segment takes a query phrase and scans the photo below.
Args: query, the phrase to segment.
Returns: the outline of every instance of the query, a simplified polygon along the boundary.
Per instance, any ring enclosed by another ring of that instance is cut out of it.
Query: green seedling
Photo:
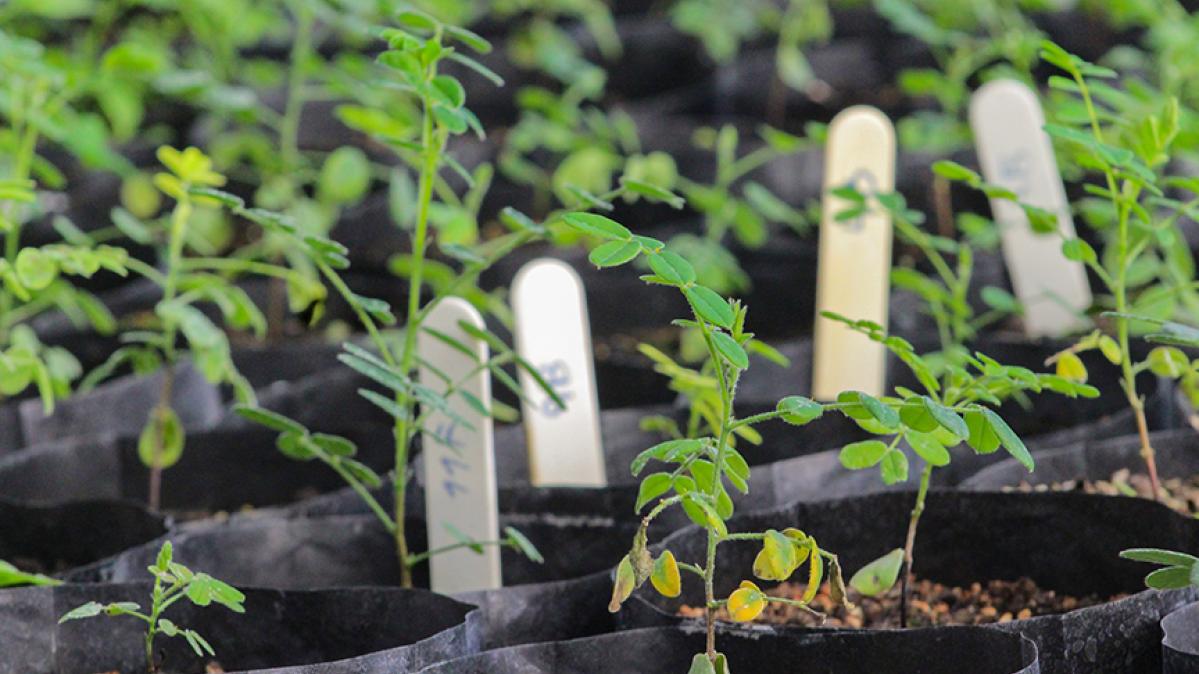
[[[984,294],[992,306],[989,311],[977,317],[967,297],[973,270],[973,252],[967,244],[928,234],[920,228],[924,215],[909,209],[900,194],[865,195],[848,186],[833,190],[850,205],[834,217],[842,220],[856,218],[868,209],[881,208],[889,213],[899,238],[921,251],[934,271],[929,276],[910,268],[894,268],[891,277],[896,286],[918,294],[937,327],[941,350],[921,355],[909,341],[887,333],[883,326],[827,313],[825,317],[845,323],[848,327],[887,347],[913,373],[923,392],[897,387],[894,396],[863,405],[864,412],[846,413],[867,431],[886,439],[856,442],[841,449],[840,462],[851,471],[878,467],[883,482],[889,485],[908,481],[910,460],[902,444],[923,462],[915,505],[911,514],[905,545],[865,567],[851,579],[851,585],[871,597],[887,591],[900,579],[900,623],[906,625],[907,590],[912,576],[914,545],[934,469],[950,464],[952,449],[964,443],[979,455],[994,452],[1001,446],[1030,471],[1035,467],[1032,456],[996,410],[1007,399],[1026,401],[1029,393],[1054,392],[1071,397],[1096,397],[1100,392],[1066,373],[1036,373],[1024,367],[1004,365],[967,346],[981,329],[1018,307],[1009,294],[994,287]],[[968,169],[946,163],[936,167],[941,173],[954,176]],[[853,403],[866,394],[851,392],[838,398],[840,402]],[[998,188],[985,187],[989,194],[998,194]],[[1047,217],[1042,211],[1033,212],[1038,217]]]
[[[162,243],[163,270],[134,259],[127,260],[128,267],[160,287],[163,295],[141,329],[122,334],[123,345],[82,382],[83,389],[94,385],[128,364],[140,374],[163,367],[163,381],[158,402],[150,413],[138,443],[139,457],[150,470],[148,494],[150,508],[158,509],[161,499],[161,473],[181,459],[186,436],[179,416],[172,406],[175,366],[186,356],[208,381],[232,386],[239,401],[250,402],[255,398],[252,388],[233,364],[228,336],[197,305],[212,304],[231,328],[251,331],[260,337],[266,333],[266,318],[243,289],[231,282],[231,275],[252,274],[286,280],[292,295],[292,307],[298,311],[323,302],[325,289],[294,269],[265,262],[207,255],[202,231],[194,229],[198,214],[222,204],[213,187],[223,185],[226,178],[212,169],[211,160],[197,148],[160,147],[157,156],[167,170],[154,175],[154,185],[176,204],[165,222],[145,223],[128,216],[125,226],[143,232],[150,240]],[[241,214],[253,222],[268,216],[245,208]]]
[[[368,333],[371,351],[348,344],[339,360],[386,390],[386,395],[365,388],[359,393],[394,418],[395,453],[391,481],[395,509],[388,514],[366,489],[382,481],[344,453],[353,447],[341,439],[312,433],[292,421],[243,406],[241,413],[282,433],[279,449],[297,458],[322,458],[349,482],[394,537],[403,586],[412,586],[411,567],[443,549],[419,554],[411,553],[405,525],[405,510],[411,452],[415,436],[424,431],[429,413],[437,411],[457,418],[448,403],[452,397],[460,397],[482,415],[506,416],[506,408],[488,407],[461,389],[461,382],[443,381],[440,387],[416,380],[415,369],[422,362],[417,347],[417,335],[424,332],[462,353],[474,354],[474,350],[445,334],[427,329],[424,324],[431,310],[445,298],[471,289],[483,271],[518,247],[546,236],[547,228],[514,209],[505,209],[499,217],[510,232],[473,247],[442,242],[439,250],[461,266],[460,271],[434,289],[432,298],[422,303],[427,259],[436,231],[432,216],[441,194],[435,188],[446,168],[466,178],[470,177],[448,152],[449,139],[472,131],[483,134],[476,116],[466,107],[466,91],[457,79],[438,70],[445,60],[471,64],[471,68],[487,70],[459,48],[482,54],[491,49],[485,39],[467,30],[441,22],[424,13],[409,11],[399,13],[399,27],[381,31],[390,47],[377,58],[391,73],[387,85],[408,93],[419,110],[419,138],[381,138],[420,169],[412,222],[399,223],[412,231],[412,251],[407,264],[409,290],[404,330],[396,339],[382,329],[397,322],[387,302],[354,294],[339,273],[349,266],[344,247],[323,237],[304,233],[288,217],[276,214],[263,225],[297,243],[332,289],[349,304]],[[485,371],[522,397],[520,386],[504,368],[511,365],[530,374],[557,405],[565,406],[540,373],[489,330],[463,325],[470,336],[487,342],[492,356],[477,364],[474,374]],[[454,547],[506,544],[537,560],[541,557],[516,531],[508,531],[501,541],[464,541]],[[201,193],[221,199],[235,214],[251,214],[233,195],[206,190]],[[624,186],[601,196],[604,204],[627,193]]]
[[[1136,376],[1145,371],[1159,372],[1178,377],[1190,367],[1181,367],[1186,358],[1178,350],[1155,349],[1143,360],[1136,362],[1130,348],[1130,335],[1152,329],[1152,323],[1137,319],[1143,317],[1160,322],[1171,319],[1178,309],[1179,298],[1192,303],[1194,266],[1177,227],[1180,217],[1194,210],[1198,200],[1183,201],[1166,195],[1167,187],[1199,195],[1199,182],[1168,177],[1165,172],[1179,128],[1180,108],[1176,99],[1167,99],[1145,110],[1105,81],[1118,77],[1116,72],[1075,57],[1051,42],[1042,43],[1041,57],[1067,75],[1050,78],[1050,87],[1067,95],[1054,111],[1057,123],[1047,124],[1045,131],[1069,151],[1067,166],[1080,175],[1099,174],[1101,182],[1083,184],[1091,198],[1082,203],[1087,220],[1106,241],[1101,254],[1083,238],[1064,238],[1061,249],[1066,258],[1084,263],[1108,293],[1096,300],[1105,318],[1114,323],[1114,337],[1094,331],[1049,360],[1063,377],[1085,382],[1088,374],[1078,354],[1096,349],[1121,370],[1123,391],[1135,416],[1143,456],[1155,498],[1159,493],[1159,480],[1142,397],[1136,386]],[[959,166],[942,165],[942,173],[994,195],[1015,201],[1014,195],[984,183],[973,172]],[[1034,230],[1047,235],[1059,234],[1055,216],[1025,206]]]
[[[0,99],[5,101],[0,117],[6,124],[0,128],[0,236],[4,237],[3,256],[0,260],[0,399],[16,396],[32,386],[40,395],[45,413],[53,412],[55,401],[66,396],[82,371],[79,361],[65,349],[44,345],[26,323],[41,314],[59,309],[80,327],[89,326],[102,334],[111,334],[116,328],[115,318],[95,296],[71,284],[69,277],[90,278],[102,269],[125,276],[128,257],[124,249],[72,239],[38,246],[22,244],[22,229],[36,218],[48,217],[45,205],[54,195],[38,191],[40,187],[61,188],[65,181],[59,170],[38,154],[39,143],[47,139],[59,141],[66,125],[77,131],[76,142],[97,144],[96,153],[102,153],[103,141],[87,138],[89,126],[71,106],[73,92],[65,86],[67,74],[48,58],[44,48],[38,43],[0,32],[0,67],[6,75],[0,83]],[[65,217],[55,217],[60,229],[74,229]]]
[[[181,600],[186,600],[199,607],[206,607],[215,603],[239,614],[244,613],[245,594],[230,585],[201,572],[195,572],[173,560],[173,546],[168,540],[161,548],[154,565],[147,567],[154,580],[149,610],[145,612],[140,604],[132,602],[120,602],[105,604],[93,601],[84,604],[64,614],[58,623],[101,616],[131,616],[146,623],[147,629],[144,638],[144,647],[147,669],[152,674],[159,671],[159,663],[155,661],[154,640],[159,635],[184,638],[197,656],[215,656],[215,651],[211,644],[194,630],[178,625],[163,615],[169,607]]]
[[[734,446],[732,437],[772,418],[801,426],[822,415],[824,407],[798,395],[782,399],[774,411],[737,420],[734,411],[734,395],[739,378],[749,366],[748,345],[753,343],[753,335],[745,330],[747,308],[698,283],[695,267],[660,241],[635,234],[608,217],[587,213],[570,213],[563,220],[580,232],[603,240],[589,255],[597,267],[614,267],[644,257],[653,273],[643,278],[647,283],[672,287],[681,292],[691,308],[692,317],[674,322],[702,333],[719,397],[719,407],[709,419],[710,435],[669,440],[639,453],[630,469],[638,476],[653,462],[666,468],[642,476],[635,511],[643,516],[630,551],[619,563],[609,609],[614,612],[647,580],[665,597],[679,596],[683,570],[699,577],[704,584],[707,645],[705,652],[694,656],[691,673],[728,672],[727,658],[716,650],[714,610],[724,606],[735,621],[753,621],[770,602],[789,604],[814,615],[821,615],[809,606],[827,573],[836,599],[845,600],[837,556],[819,546],[816,539],[795,528],[757,532],[730,532],[726,523],[735,511],[729,489],[747,493],[750,467]],[[747,579],[726,598],[717,599],[714,592],[717,546],[731,541],[758,543],[763,547],[754,564],[754,574],[763,580],[784,581],[806,563],[808,586],[800,600],[771,596]],[[669,508],[678,506],[708,534],[705,562],[678,561],[669,550],[654,558],[647,548],[648,528],[656,517]]]

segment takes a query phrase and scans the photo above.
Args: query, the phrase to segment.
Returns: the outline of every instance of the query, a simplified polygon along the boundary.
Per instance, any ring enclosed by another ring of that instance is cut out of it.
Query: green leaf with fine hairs
[[[603,243],[592,250],[589,255],[589,261],[598,268],[614,267],[622,265],[636,258],[642,251],[642,245],[635,241],[616,240]]]
[[[726,329],[731,329],[735,318],[733,311],[727,300],[714,291],[703,286],[696,285],[683,288],[683,293],[691,306],[698,316],[704,320]]]
[[[1034,470],[1035,464],[1034,459],[1025,445],[1010,427],[997,413],[987,408],[982,408],[982,412],[992,430],[998,438],[1002,446],[1030,472]]]
[[[651,268],[657,276],[669,283],[680,286],[694,282],[696,278],[696,272],[690,263],[684,258],[669,250],[662,250],[656,254],[649,255],[647,259]]]
[[[746,370],[749,366],[749,359],[748,355],[742,346],[732,337],[725,332],[715,331],[712,335],[714,346],[721,357],[738,370]]]
[[[877,465],[887,453],[889,449],[885,443],[877,440],[866,440],[849,444],[842,448],[839,454],[839,460],[844,467],[851,470],[859,470]]]
[[[892,485],[907,481],[909,473],[909,461],[907,455],[902,451],[897,449],[893,449],[884,455],[880,465],[880,474],[885,485]]]
[[[626,227],[605,216],[597,214],[584,212],[572,212],[562,216],[563,221],[575,229],[585,234],[606,239],[619,240],[631,240],[634,236]]]
[[[779,401],[776,407],[778,411],[783,412],[782,418],[786,423],[798,426],[804,425],[822,416],[824,410],[823,405],[812,400],[801,396],[789,396]]]
[[[639,513],[646,504],[665,493],[671,488],[674,479],[670,473],[662,472],[647,475],[642,481],[640,485],[634,512]]]

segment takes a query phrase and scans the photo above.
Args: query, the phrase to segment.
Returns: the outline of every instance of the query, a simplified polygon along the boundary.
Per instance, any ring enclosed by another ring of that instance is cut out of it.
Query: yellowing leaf
[[[819,589],[823,579],[823,560],[819,553],[819,549],[814,539],[809,539],[808,544],[810,562],[808,583],[801,601],[808,603],[812,601]]]
[[[667,549],[656,561],[651,576],[651,582],[656,590],[665,597],[677,597],[681,592],[681,577],[679,567],[673,553]]]
[[[1060,354],[1056,363],[1056,374],[1068,380],[1080,383],[1086,383],[1088,375],[1087,369],[1078,355],[1072,352],[1067,351]]]
[[[730,615],[734,621],[741,622],[753,621],[764,609],[767,602],[765,596],[755,584],[749,581],[743,581],[738,589],[732,592],[728,599],[727,607]]]
[[[756,576],[764,580],[785,581],[794,571],[800,562],[793,539],[775,530],[768,530],[763,540],[763,547],[755,559],[753,567],[753,571]]]
[[[618,566],[611,599],[608,609],[613,613],[618,612],[624,601],[628,599],[635,588],[636,582],[633,566],[627,554],[621,561]]]

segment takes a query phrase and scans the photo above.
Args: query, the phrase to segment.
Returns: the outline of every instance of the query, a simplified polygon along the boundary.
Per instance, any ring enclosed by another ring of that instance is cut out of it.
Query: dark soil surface
[[[917,580],[910,590],[908,627],[952,625],[982,625],[1056,614],[1105,603],[1105,599],[1094,596],[1080,598],[1062,595],[1040,588],[1029,578],[1013,581],[992,580],[985,584],[975,583],[967,587],[952,587],[926,580]],[[854,605],[850,608],[836,607],[825,584],[812,602],[810,607],[828,616],[821,625],[820,619],[796,607],[777,603],[770,603],[755,622],[780,625],[889,629],[899,627],[898,611],[899,595],[898,583],[889,593],[877,598],[861,596],[850,589],[849,600]],[[768,595],[797,599],[801,598],[805,590],[804,584],[786,582],[772,588],[764,588]],[[680,609],[680,614],[689,617],[702,617],[702,609],[685,606]],[[718,620],[728,620],[728,613],[722,608],[717,611]]]

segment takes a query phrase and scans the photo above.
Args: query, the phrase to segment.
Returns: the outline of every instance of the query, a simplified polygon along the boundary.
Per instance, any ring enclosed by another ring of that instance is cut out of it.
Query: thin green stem
[[[407,563],[410,568],[428,559],[433,556],[447,552],[468,547],[472,548],[480,546],[491,546],[502,547],[508,545],[507,540],[492,540],[488,541],[462,541],[437,548],[425,552],[408,555]]]
[[[915,542],[919,520],[923,512],[934,466],[927,462],[921,474],[921,479],[916,499],[916,504],[911,512],[904,552],[904,567],[901,574],[900,611],[900,625],[902,629],[907,626],[907,615],[908,589],[911,581]]]
[[[290,69],[288,74],[287,97],[283,117],[280,123],[280,155],[286,176],[299,167],[301,157],[298,146],[298,135],[300,119],[304,103],[305,77],[309,61],[312,55],[312,31],[314,16],[308,0],[299,0],[291,3],[296,22],[295,37],[290,54]]]

